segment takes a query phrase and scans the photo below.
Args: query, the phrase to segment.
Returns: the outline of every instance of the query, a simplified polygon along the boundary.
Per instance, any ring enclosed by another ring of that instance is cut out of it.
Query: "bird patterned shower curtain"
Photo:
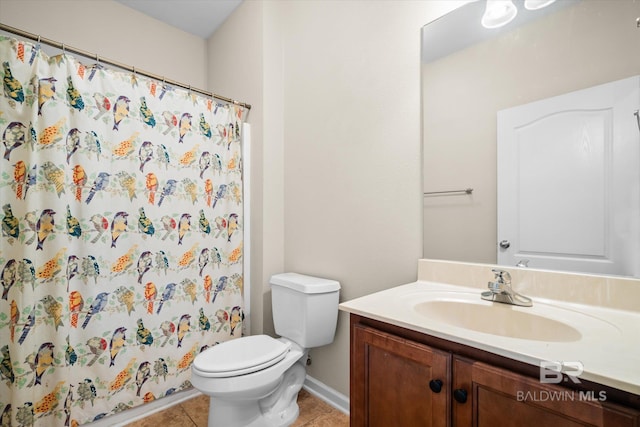
[[[232,104],[223,104],[133,73],[106,69],[98,63],[86,65],[64,52],[50,57],[38,45],[0,36],[3,88],[0,98],[0,128],[3,156],[0,160],[0,184],[2,227],[0,258],[2,293],[0,301],[0,409],[2,426],[70,426],[87,423],[190,387],[190,363],[202,349],[241,335],[243,318],[243,244],[241,131],[244,109]]]

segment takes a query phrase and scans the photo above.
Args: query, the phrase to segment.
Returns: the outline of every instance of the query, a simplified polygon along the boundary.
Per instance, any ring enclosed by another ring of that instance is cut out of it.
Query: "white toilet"
[[[191,382],[196,389],[210,396],[208,427],[255,427],[288,426],[297,419],[299,412],[296,400],[306,375],[305,365],[309,349],[331,343],[334,338],[337,320],[340,284],[336,281],[293,273],[283,273],[271,277],[273,318],[276,332],[281,338],[276,339],[266,335],[247,336],[216,345],[200,353],[193,362]]]

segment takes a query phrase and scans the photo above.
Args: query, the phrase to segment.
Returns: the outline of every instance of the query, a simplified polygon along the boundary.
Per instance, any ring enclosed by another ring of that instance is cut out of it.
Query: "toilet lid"
[[[228,341],[214,346],[199,354],[193,362],[194,367],[212,377],[228,377],[251,373],[269,367],[283,359],[290,349],[291,344],[280,341],[266,335],[254,335]]]

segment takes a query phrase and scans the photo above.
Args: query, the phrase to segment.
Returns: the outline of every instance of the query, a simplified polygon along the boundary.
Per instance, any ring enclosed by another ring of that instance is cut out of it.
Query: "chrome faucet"
[[[485,300],[526,307],[532,306],[532,300],[529,298],[519,294],[512,289],[511,284],[511,277],[509,272],[501,269],[491,269],[495,276],[495,277],[493,282],[488,282],[489,291],[482,292],[481,298]]]

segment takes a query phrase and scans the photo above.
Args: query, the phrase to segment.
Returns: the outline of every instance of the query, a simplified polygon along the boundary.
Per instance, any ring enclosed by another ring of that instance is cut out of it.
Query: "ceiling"
[[[243,0],[115,0],[125,5],[163,22],[204,39],[208,39],[215,31],[230,15],[240,4]]]

